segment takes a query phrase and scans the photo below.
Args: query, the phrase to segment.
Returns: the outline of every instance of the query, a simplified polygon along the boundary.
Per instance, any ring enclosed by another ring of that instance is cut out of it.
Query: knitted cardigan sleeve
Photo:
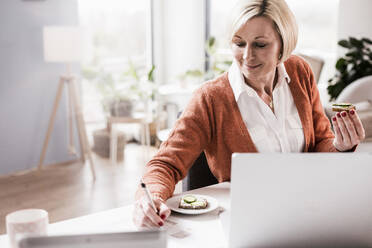
[[[315,146],[312,151],[315,152],[337,152],[337,149],[333,146],[334,135],[331,129],[330,123],[325,113],[320,99],[320,95],[318,89],[313,73],[310,67],[307,63],[304,63],[305,68],[310,85],[310,96],[312,107],[312,112],[313,126],[315,137]]]
[[[194,92],[192,98],[180,117],[177,121],[167,140],[163,142],[158,152],[148,163],[143,176],[143,180],[147,185],[151,193],[155,198],[159,198],[164,201],[172,196],[176,183],[185,177],[187,172],[194,162],[210,141],[211,137],[213,121],[210,115],[210,105],[203,86]],[[138,189],[136,195],[136,200],[143,194],[142,190]]]

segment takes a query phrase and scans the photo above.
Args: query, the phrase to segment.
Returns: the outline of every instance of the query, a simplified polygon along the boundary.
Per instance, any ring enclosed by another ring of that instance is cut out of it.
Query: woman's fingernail
[[[333,117],[332,120],[335,121],[338,119],[335,117]]]
[[[337,117],[341,118],[341,114],[339,112],[335,115],[337,115]]]
[[[163,220],[167,217],[163,214],[162,213],[161,217]]]
[[[354,116],[355,112],[354,110],[350,110],[349,112],[352,116],[353,114]]]
[[[346,117],[347,113],[346,112],[342,112],[341,115],[344,117]]]
[[[163,226],[163,222],[159,222],[159,224],[158,222],[159,226]]]

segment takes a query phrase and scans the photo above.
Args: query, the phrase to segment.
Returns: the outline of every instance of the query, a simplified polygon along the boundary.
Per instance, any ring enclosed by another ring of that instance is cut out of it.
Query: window
[[[146,25],[148,5],[149,2],[145,0],[132,1],[128,0],[79,0],[80,20],[81,25],[88,31],[91,40],[93,55],[102,59],[121,59],[125,58],[140,59],[144,59],[146,52],[146,35],[147,29]]]
[[[239,0],[232,0],[228,1],[224,0],[210,0],[210,36],[216,37],[217,44],[217,48],[223,51],[229,53],[225,50],[229,48],[229,44],[227,39],[228,35],[228,31],[229,19],[231,12],[233,8],[238,1]]]
[[[151,44],[151,37],[149,37],[149,19],[150,1],[146,0],[139,0],[135,1],[127,0],[79,0],[79,11],[80,23],[86,33],[87,37],[85,47],[88,47],[87,52],[88,55],[83,63],[83,68],[92,64],[101,66],[111,73],[121,73],[132,65],[144,69],[151,59],[148,55],[149,41]],[[83,80],[83,101],[85,118],[87,122],[104,120],[104,116],[101,103],[102,95],[88,80]]]

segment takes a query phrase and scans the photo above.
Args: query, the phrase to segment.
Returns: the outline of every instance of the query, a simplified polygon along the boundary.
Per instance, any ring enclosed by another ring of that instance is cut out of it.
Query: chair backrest
[[[183,179],[182,186],[182,190],[185,191],[191,190],[207,186],[218,183],[217,179],[214,176],[211,172],[208,165],[204,152],[202,152],[198,158],[197,158],[192,166],[188,172],[187,176]]]
[[[305,59],[305,60],[310,66],[314,74],[314,77],[317,83],[319,82],[319,79],[324,65],[324,61],[322,58],[315,56],[311,56],[303,54],[297,54],[300,56]]]

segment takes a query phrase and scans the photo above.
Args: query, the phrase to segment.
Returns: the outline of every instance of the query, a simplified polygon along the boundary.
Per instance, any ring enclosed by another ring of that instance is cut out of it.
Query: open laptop
[[[72,235],[27,237],[22,238],[19,243],[19,248],[124,248],[163,248],[167,247],[166,233],[163,231],[143,231],[139,232],[129,232],[111,233],[89,234]]]
[[[231,207],[228,213],[230,216],[228,232],[228,247],[364,247],[372,247],[372,153],[298,153],[289,154],[271,153],[237,153],[232,155],[231,194]]]

